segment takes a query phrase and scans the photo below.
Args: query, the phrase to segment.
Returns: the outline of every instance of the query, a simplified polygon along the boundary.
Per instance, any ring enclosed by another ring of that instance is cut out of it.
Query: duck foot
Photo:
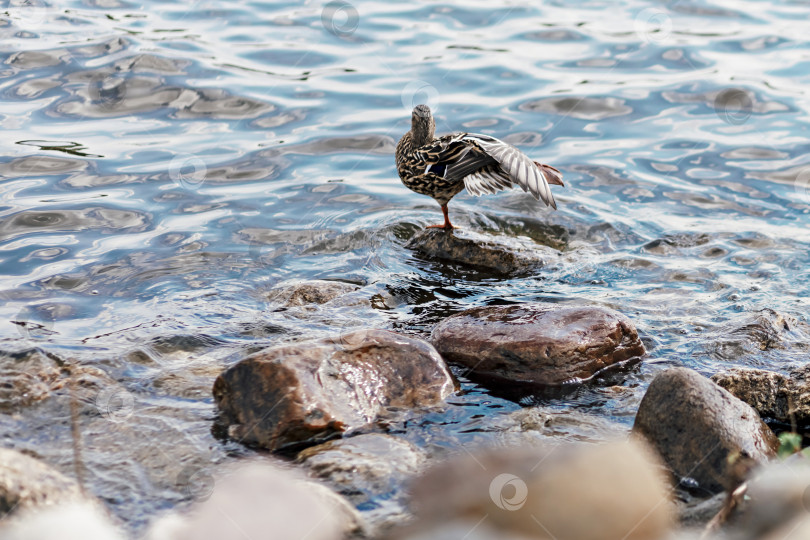
[[[444,224],[432,225],[427,226],[427,228],[442,228],[446,230],[451,230],[455,228],[450,222],[448,213],[448,209],[447,204],[442,204],[441,207],[443,213],[444,219]]]

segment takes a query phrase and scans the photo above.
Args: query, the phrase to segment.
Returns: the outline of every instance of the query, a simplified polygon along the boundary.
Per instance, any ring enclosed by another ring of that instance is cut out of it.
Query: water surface
[[[71,366],[81,366],[86,482],[132,530],[139,530],[158,512],[192,500],[219,464],[252,452],[212,436],[212,380],[223,368],[263,345],[370,325],[423,335],[442,317],[472,306],[530,301],[585,302],[613,307],[633,318],[651,353],[647,361],[620,379],[585,389],[543,405],[629,426],[646,385],[666,365],[687,365],[708,374],[736,364],[783,369],[807,359],[806,322],[810,276],[810,153],[808,147],[810,64],[806,2],[547,2],[536,7],[506,0],[392,4],[380,2],[318,3],[207,1],[179,3],[96,0],[44,2],[14,0],[0,9],[0,120],[5,142],[0,159],[0,364],[8,381],[0,402],[2,445],[33,452],[73,475],[66,388],[43,400]],[[554,190],[560,210],[551,213],[519,190],[478,199],[462,193],[450,205],[452,220],[462,228],[501,237],[524,237],[562,250],[562,263],[529,277],[497,276],[422,258],[404,246],[416,231],[441,219],[436,202],[404,189],[394,171],[393,146],[408,127],[411,106],[424,101],[436,111],[438,132],[473,131],[501,137],[564,172],[567,188]],[[433,452],[491,439],[501,416],[524,405],[465,382],[465,394],[449,399],[449,405],[402,422],[397,432]],[[284,280],[342,279],[366,286],[374,307],[319,311],[305,320],[270,309],[261,293]],[[757,317],[774,329],[763,347]]]

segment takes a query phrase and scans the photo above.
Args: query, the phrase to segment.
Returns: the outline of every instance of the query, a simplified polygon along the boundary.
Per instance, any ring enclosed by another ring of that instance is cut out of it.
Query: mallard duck
[[[435,139],[435,123],[428,105],[418,105],[413,109],[411,129],[398,142],[395,155],[398,173],[404,185],[415,192],[431,196],[440,204],[445,220],[443,224],[428,227],[452,229],[448,214],[448,201],[465,188],[474,196],[492,194],[517,185],[556,210],[556,204],[550,189],[549,184],[564,186],[561,173],[553,167],[535,162],[517,148],[491,136],[471,133],[454,133]]]

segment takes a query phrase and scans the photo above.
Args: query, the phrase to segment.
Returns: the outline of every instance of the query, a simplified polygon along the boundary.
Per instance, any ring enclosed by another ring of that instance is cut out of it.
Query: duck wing
[[[515,183],[538,199],[556,210],[556,203],[549,187],[549,183],[562,185],[562,175],[552,167],[536,163],[518,149],[496,138],[480,134],[459,133],[445,136],[419,148],[416,152],[417,158],[425,164],[425,173],[429,172],[450,180],[463,181],[468,192],[474,195],[491,194],[512,187]]]
[[[498,163],[500,170],[493,173],[486,170],[465,177],[465,187],[474,195],[476,190],[491,193],[486,188],[502,181],[504,176],[537,199],[556,210],[556,204],[548,184],[562,184],[562,175],[555,168],[536,163],[525,154],[515,147],[496,138],[479,134],[466,134],[464,140],[475,145]]]

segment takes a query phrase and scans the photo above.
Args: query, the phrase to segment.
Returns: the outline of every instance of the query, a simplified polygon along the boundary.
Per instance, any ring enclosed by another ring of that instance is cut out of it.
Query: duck
[[[534,161],[516,147],[489,135],[461,132],[435,137],[435,121],[428,105],[420,104],[412,109],[411,128],[398,142],[395,153],[397,171],[403,184],[412,191],[432,197],[440,205],[444,218],[444,223],[427,227],[449,230],[455,228],[449,220],[448,203],[453,197],[466,188],[467,192],[475,196],[493,194],[517,185],[536,199],[556,210],[557,206],[549,185],[564,186],[561,172],[554,167]]]

